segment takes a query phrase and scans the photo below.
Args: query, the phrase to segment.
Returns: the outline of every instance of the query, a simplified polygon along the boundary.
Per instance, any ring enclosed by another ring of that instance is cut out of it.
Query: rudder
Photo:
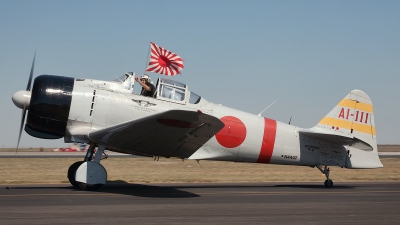
[[[364,92],[360,90],[353,90],[334,107],[316,126],[321,129],[336,133],[339,135],[343,135],[356,138],[368,144],[373,148],[372,151],[377,153],[376,131],[375,126],[373,106],[370,97]]]

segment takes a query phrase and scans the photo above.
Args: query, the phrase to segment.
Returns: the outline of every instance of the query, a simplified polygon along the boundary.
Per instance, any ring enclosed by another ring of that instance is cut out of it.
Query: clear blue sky
[[[399,134],[400,36],[400,1],[210,1],[151,1],[24,1],[0,0],[0,71],[2,80],[0,122],[0,147],[16,146],[21,114],[21,110],[15,107],[11,100],[13,93],[26,87],[34,51],[37,49],[35,75],[48,74],[105,80],[112,80],[128,71],[134,71],[139,75],[145,70],[150,40],[178,54],[185,60],[185,68],[182,74],[173,78],[187,84],[190,89],[210,101],[257,114],[275,100],[279,100],[262,115],[283,122],[288,122],[294,109],[292,124],[304,128],[312,127],[323,117],[345,96],[353,89],[361,89],[370,96],[374,104],[378,144],[400,144]],[[23,132],[21,146],[46,147],[65,145],[62,139],[54,141],[36,139]],[[155,80],[159,75],[150,74]]]

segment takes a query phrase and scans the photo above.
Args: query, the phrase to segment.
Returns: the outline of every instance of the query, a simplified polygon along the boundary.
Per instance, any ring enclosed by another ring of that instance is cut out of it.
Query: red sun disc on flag
[[[180,73],[180,72],[184,67],[182,58],[181,58],[176,54],[155,44],[152,42],[150,42],[151,52],[149,63],[146,69],[146,71],[162,74],[169,76],[173,76]]]

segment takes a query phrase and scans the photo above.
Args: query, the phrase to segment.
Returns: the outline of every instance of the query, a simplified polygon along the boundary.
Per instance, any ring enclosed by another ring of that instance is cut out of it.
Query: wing
[[[88,133],[88,137],[93,141],[105,145],[107,149],[123,153],[153,156],[188,158],[211,138],[220,130],[224,127],[224,123],[217,118],[200,112],[180,110],[171,110],[143,118],[127,122],[100,130]]]
[[[312,138],[336,144],[344,145],[348,145],[362,150],[368,151],[372,151],[373,147],[369,144],[357,138],[353,137],[346,136],[335,133],[331,133],[327,131],[320,129],[322,130],[316,130],[312,128],[313,129],[303,130],[298,132]]]

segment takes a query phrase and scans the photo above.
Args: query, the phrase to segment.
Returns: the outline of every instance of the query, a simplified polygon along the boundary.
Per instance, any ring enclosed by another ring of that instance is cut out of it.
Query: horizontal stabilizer
[[[327,142],[341,145],[345,145],[349,146],[366,151],[372,151],[373,147],[369,144],[355,137],[351,137],[338,134],[340,133],[335,133],[320,129],[313,128],[311,129],[299,131],[299,133],[309,137],[315,139]]]

